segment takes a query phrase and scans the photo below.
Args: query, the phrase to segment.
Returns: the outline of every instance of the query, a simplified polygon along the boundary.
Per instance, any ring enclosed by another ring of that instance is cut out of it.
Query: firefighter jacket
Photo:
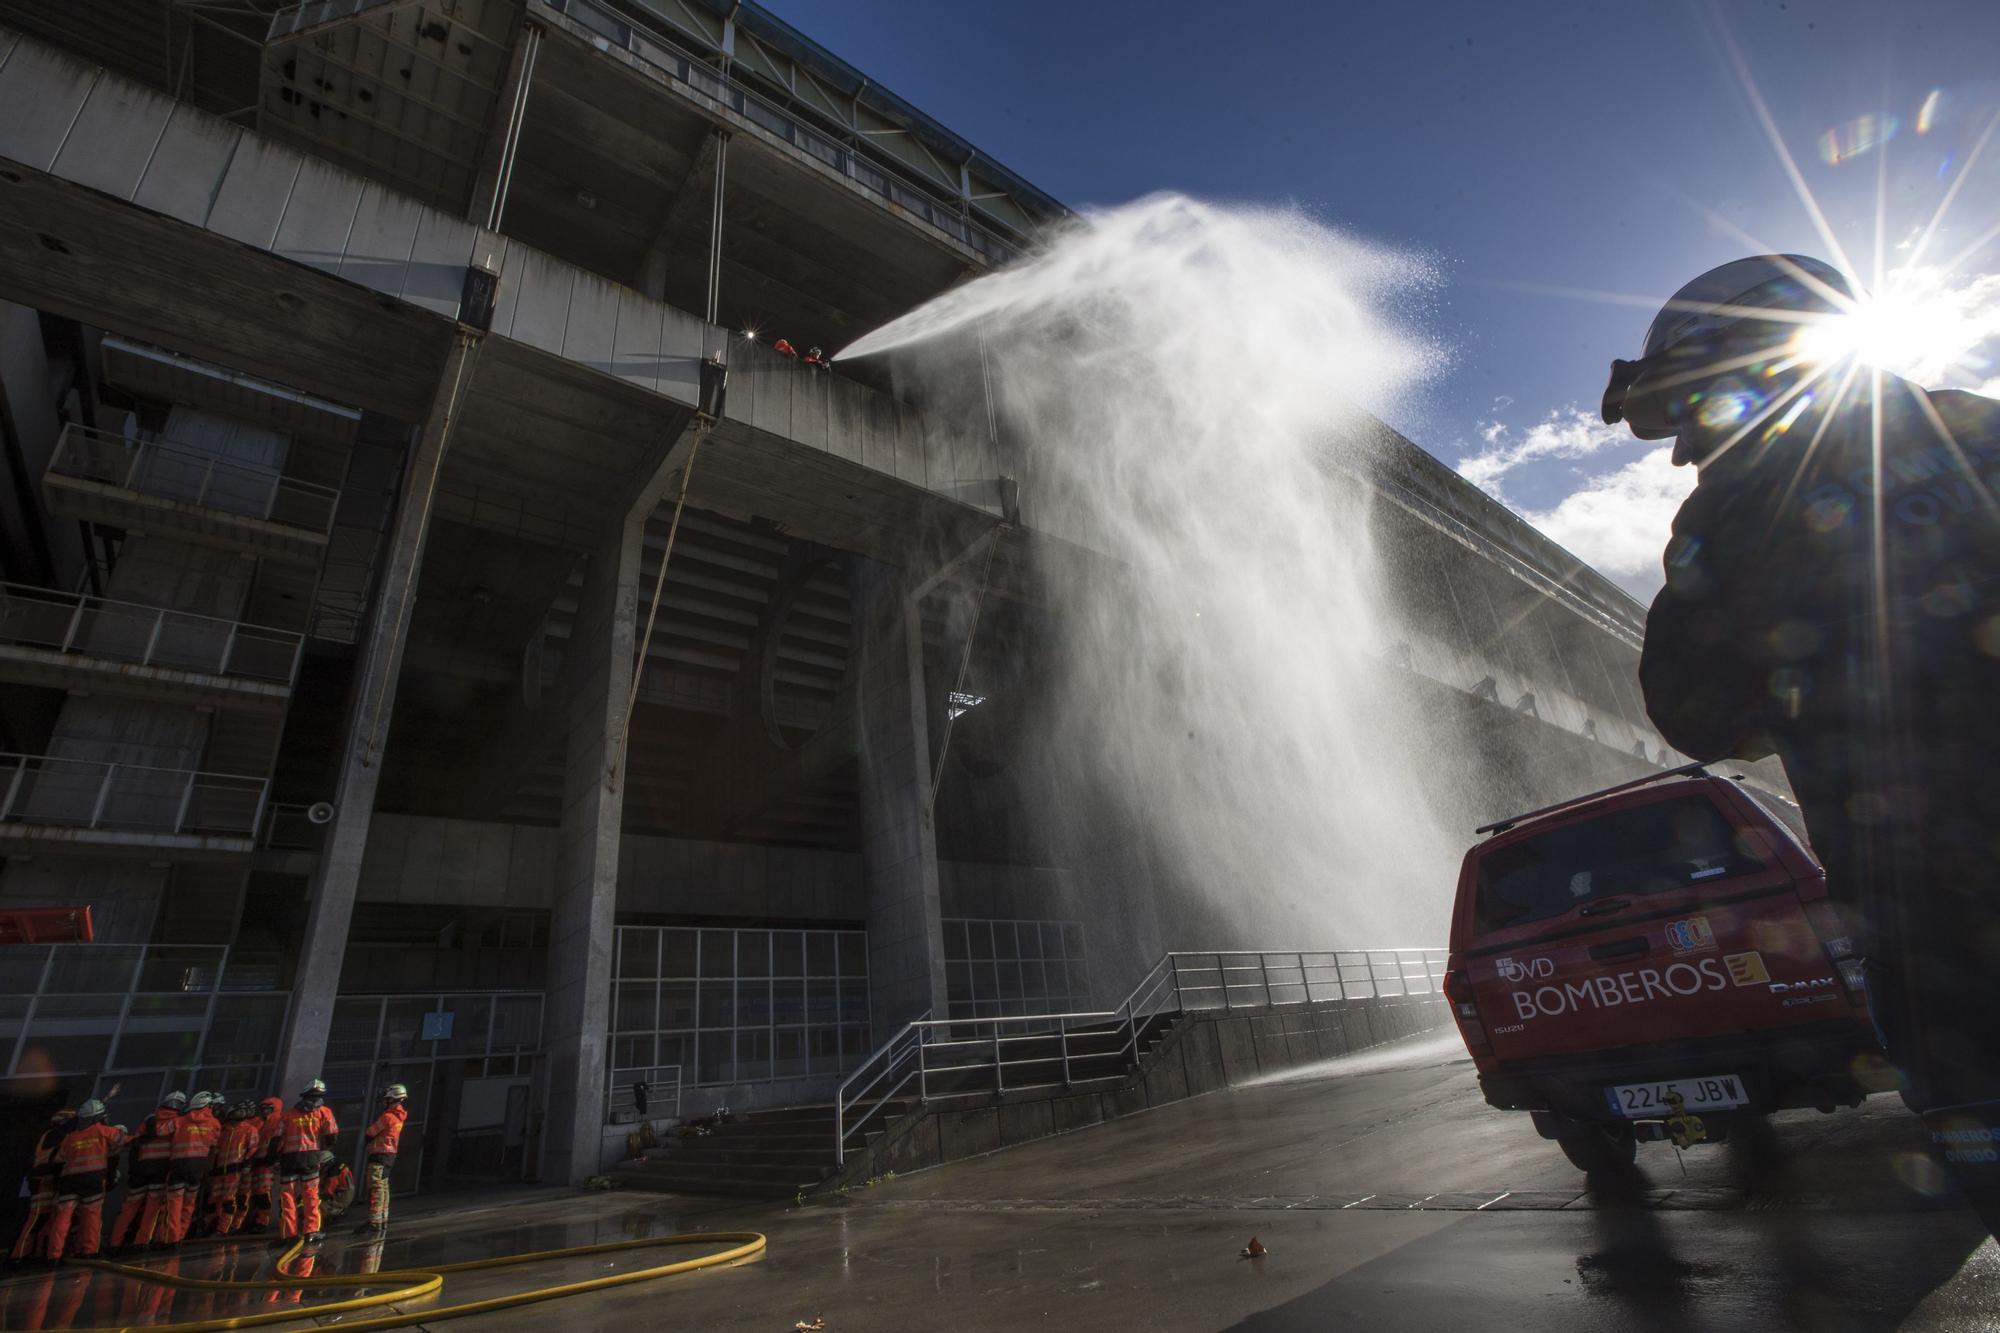
[[[181,1117],[175,1128],[172,1155],[173,1160],[207,1160],[214,1154],[223,1127],[210,1110],[205,1107],[190,1112]]]
[[[275,1159],[282,1146],[285,1110],[281,1107],[252,1122],[258,1126],[259,1136],[256,1152],[258,1156]]]
[[[337,1162],[320,1174],[320,1192],[322,1200],[332,1202],[343,1209],[352,1203],[355,1193],[355,1179],[350,1167],[344,1163]]]
[[[251,1161],[257,1153],[262,1139],[261,1123],[253,1118],[228,1123],[224,1127],[218,1151],[217,1166],[222,1169],[235,1169]]]
[[[70,1131],[70,1125],[65,1124],[52,1127],[44,1132],[37,1141],[28,1174],[30,1178],[58,1174],[60,1169],[59,1147],[61,1143]]]
[[[175,1132],[183,1113],[162,1106],[146,1119],[135,1138],[133,1152],[138,1162],[164,1162],[172,1155]]]
[[[399,1150],[400,1136],[408,1117],[407,1109],[402,1103],[392,1103],[370,1124],[365,1132],[365,1149],[368,1154],[394,1156]]]
[[[70,1131],[59,1145],[60,1174],[64,1177],[106,1172],[115,1153],[132,1140],[131,1136],[116,1126],[97,1123]]]
[[[312,1107],[295,1106],[283,1112],[282,1127],[282,1152],[289,1154],[320,1151],[338,1132],[337,1122],[330,1108],[322,1104]]]
[[[2000,1099],[2000,1037],[1978,1000],[1954,992],[1991,969],[1990,941],[2000,937],[2000,695],[2000,403],[1964,392],[1928,392],[1886,374],[1873,393],[1864,375],[1842,393],[1832,382],[1786,427],[1757,433],[1702,467],[1698,484],[1677,514],[1665,559],[1666,582],[1650,609],[1639,671],[1648,712],[1669,744],[1699,760],[1780,756],[1835,902],[1850,915],[1857,954],[1899,978],[1893,987],[1870,983],[1871,1009],[1895,1061],[1912,1080],[1905,1095],[1914,1107]]]

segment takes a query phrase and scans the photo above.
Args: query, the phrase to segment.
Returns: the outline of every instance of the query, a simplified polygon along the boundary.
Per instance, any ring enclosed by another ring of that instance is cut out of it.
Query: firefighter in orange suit
[[[109,1112],[103,1102],[92,1098],[78,1109],[75,1126],[63,1139],[58,1148],[59,1171],[56,1198],[45,1255],[51,1260],[63,1259],[73,1224],[76,1230],[75,1258],[95,1257],[99,1247],[103,1204],[116,1154],[133,1138],[123,1127],[105,1124]]]
[[[246,1191],[246,1169],[258,1136],[248,1103],[238,1103],[226,1109],[208,1184],[208,1200],[204,1223],[207,1234],[218,1236],[231,1234],[240,1222]]]
[[[202,1189],[206,1182],[222,1127],[213,1111],[214,1093],[198,1092],[190,1100],[188,1114],[176,1125],[168,1179],[168,1202],[170,1226],[165,1239],[176,1246],[184,1240],[197,1212]]]
[[[408,1117],[407,1105],[408,1091],[405,1085],[396,1082],[384,1089],[383,1110],[364,1132],[365,1170],[369,1218],[355,1230],[357,1234],[385,1234],[390,1202],[390,1176],[399,1147],[401,1134]]]
[[[141,1247],[154,1242],[165,1243],[168,1233],[168,1178],[174,1131],[189,1105],[186,1094],[176,1091],[169,1094],[141,1126],[130,1152],[130,1171],[125,1198],[112,1227],[111,1243],[114,1250]]]
[[[62,1140],[75,1124],[76,1112],[74,1108],[64,1108],[53,1114],[50,1125],[37,1142],[26,1179],[31,1192],[28,1215],[11,1253],[11,1258],[17,1262],[40,1255],[55,1205],[60,1162],[58,1152]]]
[[[310,1245],[321,1240],[319,1203],[320,1151],[340,1132],[333,1113],[324,1103],[326,1088],[322,1080],[313,1079],[293,1107],[283,1113],[279,1184],[279,1236],[286,1238],[303,1235]]]
[[[277,1163],[281,1151],[283,1130],[283,1104],[277,1097],[267,1097],[258,1103],[252,1122],[257,1126],[258,1136],[248,1173],[250,1215],[245,1230],[253,1234],[266,1233],[272,1225],[276,1186]]]

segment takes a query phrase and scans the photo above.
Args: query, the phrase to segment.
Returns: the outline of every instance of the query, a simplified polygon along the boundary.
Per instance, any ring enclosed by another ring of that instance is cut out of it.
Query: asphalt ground
[[[735,1265],[481,1317],[454,1326],[487,1330],[786,1329],[822,1316],[826,1330],[1219,1329],[1977,1329],[2000,1328],[2000,1253],[1969,1215],[1937,1192],[1916,1123],[1892,1097],[1830,1115],[1791,1112],[1777,1119],[1778,1158],[1753,1160],[1726,1147],[1641,1146],[1637,1177],[1620,1188],[1595,1190],[1521,1117],[1486,1108],[1455,1037],[1432,1037],[799,1206],[753,1205],[679,1196],[542,1190],[431,1198],[403,1210],[388,1243],[371,1250],[334,1233],[321,1264],[345,1272],[371,1260],[388,1269],[682,1230],[756,1229],[770,1236],[767,1254]],[[18,1275],[0,1286],[0,1329],[156,1323],[277,1307],[290,1297],[163,1294],[110,1275],[67,1272]],[[659,1263],[655,1251],[453,1277],[436,1305]],[[189,1276],[267,1271],[268,1250],[241,1245],[189,1251],[177,1264]],[[1261,1259],[1239,1257],[1253,1235],[1269,1250]]]

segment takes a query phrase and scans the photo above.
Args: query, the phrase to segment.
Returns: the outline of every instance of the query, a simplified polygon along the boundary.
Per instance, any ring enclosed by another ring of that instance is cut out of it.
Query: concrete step
[[[625,1188],[640,1191],[745,1198],[763,1200],[788,1198],[819,1183],[802,1181],[790,1188],[759,1181],[744,1182],[700,1176],[687,1176],[656,1170],[622,1170],[609,1173]]]
[[[648,1164],[712,1163],[777,1164],[818,1167],[831,1161],[831,1135],[811,1147],[795,1147],[737,1146],[696,1141],[649,1150],[642,1157]]]
[[[658,1175],[683,1180],[705,1180],[763,1184],[776,1188],[818,1182],[833,1166],[830,1150],[822,1166],[812,1166],[778,1163],[761,1164],[715,1161],[678,1160],[670,1162],[650,1160],[637,1165],[620,1167],[622,1173],[634,1175]]]

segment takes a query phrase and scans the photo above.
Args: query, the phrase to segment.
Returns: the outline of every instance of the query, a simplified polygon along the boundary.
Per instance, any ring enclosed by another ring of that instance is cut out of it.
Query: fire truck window
[[[1480,860],[1475,924],[1480,933],[1563,915],[1590,901],[1663,892],[1724,880],[1760,869],[1762,863],[1737,847],[1732,826],[1708,798],[1697,794],[1621,809],[1556,827],[1497,848]]]

